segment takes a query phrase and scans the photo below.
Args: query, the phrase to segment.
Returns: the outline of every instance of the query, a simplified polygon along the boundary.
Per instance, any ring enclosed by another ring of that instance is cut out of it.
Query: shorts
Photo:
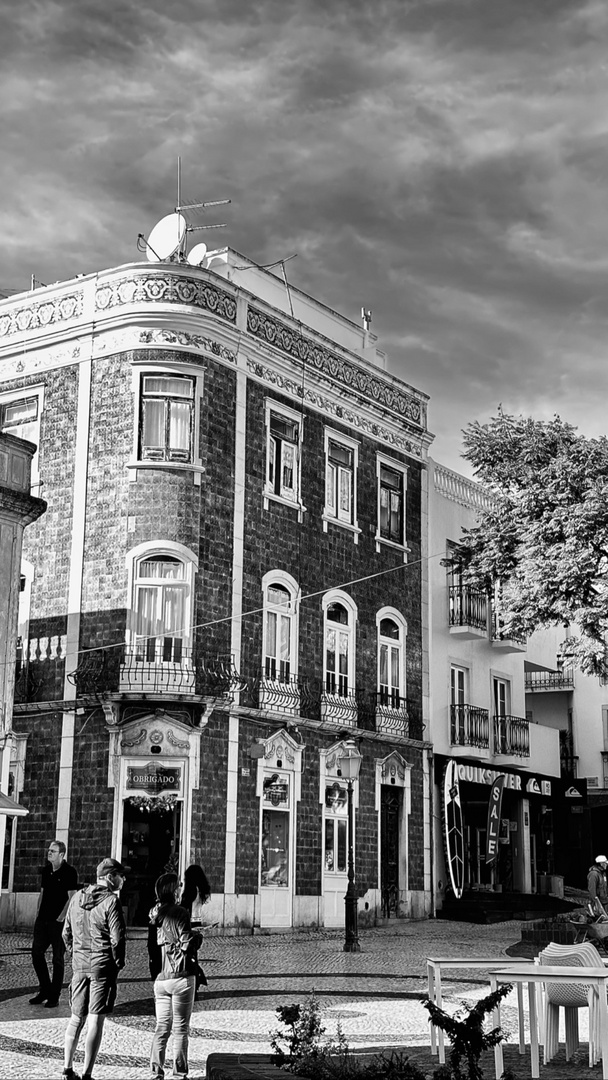
[[[95,976],[90,974],[74,973],[69,990],[69,998],[72,1014],[82,1018],[90,1014],[109,1014],[113,1009],[117,994],[117,985],[116,976]]]

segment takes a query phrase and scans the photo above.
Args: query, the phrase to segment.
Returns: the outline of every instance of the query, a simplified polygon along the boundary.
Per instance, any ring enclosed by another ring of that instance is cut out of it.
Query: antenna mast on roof
[[[169,261],[183,261],[187,259],[195,265],[201,265],[207,249],[204,244],[197,245],[189,255],[195,254],[195,259],[186,256],[185,250],[187,235],[192,232],[225,227],[226,223],[203,225],[194,225],[189,223],[184,215],[189,212],[200,212],[209,207],[229,204],[231,199],[205,202],[199,201],[182,204],[181,181],[181,157],[177,158],[177,203],[173,212],[160,220],[155,226],[147,239],[142,233],[138,234],[138,250],[146,252],[147,259],[152,262]]]

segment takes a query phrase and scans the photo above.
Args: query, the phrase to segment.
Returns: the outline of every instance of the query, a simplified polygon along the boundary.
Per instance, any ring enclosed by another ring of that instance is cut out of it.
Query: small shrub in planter
[[[306,1080],[483,1080],[483,1073],[479,1064],[481,1053],[496,1046],[505,1037],[500,1027],[486,1033],[483,1029],[485,1018],[510,991],[512,987],[505,985],[470,1008],[463,1003],[463,1010],[452,1017],[427,999],[424,1003],[434,1023],[444,1031],[452,1045],[448,1063],[434,1070],[432,1078],[401,1051],[377,1054],[366,1063],[352,1052],[339,1025],[336,1040],[321,1041],[326,1031],[321,1022],[319,1001],[314,992],[304,1005],[293,1004],[276,1008],[277,1016],[288,1031],[276,1030],[271,1037],[271,1046],[274,1052],[274,1065]],[[503,1080],[517,1080],[508,1069],[503,1075]]]
[[[462,1010],[451,1016],[429,999],[425,1000],[424,1007],[428,1010],[432,1022],[443,1030],[450,1040],[452,1047],[449,1056],[449,1069],[444,1073],[437,1071],[434,1075],[434,1080],[483,1080],[483,1073],[479,1061],[482,1052],[492,1049],[504,1039],[505,1035],[500,1027],[484,1032],[483,1027],[486,1016],[492,1012],[503,998],[509,994],[512,989],[511,984],[505,984],[470,1008],[464,1002]],[[509,1080],[509,1074],[503,1073],[504,1080]],[[466,1062],[466,1073],[462,1068]]]
[[[276,1011],[279,1019],[287,1028],[287,1032],[275,1031],[271,1038],[271,1046],[275,1054],[275,1065],[307,1080],[427,1080],[426,1075],[401,1052],[393,1051],[389,1056],[379,1054],[366,1064],[353,1054],[338,1024],[337,1039],[321,1042],[326,1029],[321,1025],[319,1001],[313,991],[309,1000],[303,1005],[295,1004],[278,1007]]]

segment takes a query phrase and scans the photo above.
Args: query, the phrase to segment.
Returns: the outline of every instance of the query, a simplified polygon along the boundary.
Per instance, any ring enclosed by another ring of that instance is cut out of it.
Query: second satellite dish
[[[186,232],[186,221],[181,213],[173,213],[161,219],[154,227],[147,240],[146,254],[149,262],[163,261],[171,258],[179,248]]]
[[[204,243],[199,243],[192,248],[188,255],[188,262],[192,265],[197,266],[201,266],[207,253],[207,245]]]

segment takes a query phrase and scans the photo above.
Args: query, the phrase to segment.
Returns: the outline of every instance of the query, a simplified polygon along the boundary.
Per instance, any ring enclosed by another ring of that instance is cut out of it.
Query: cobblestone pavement
[[[520,939],[520,923],[510,922],[484,926],[432,920],[425,922],[397,922],[385,928],[360,931],[361,953],[343,953],[343,933],[330,931],[231,937],[207,936],[200,954],[210,984],[196,1003],[192,1019],[190,1047],[191,1080],[204,1077],[208,1053],[261,1053],[269,1050],[269,1034],[278,1027],[276,1006],[303,999],[314,988],[321,1001],[327,1034],[335,1034],[338,1021],[351,1047],[429,1045],[428,1022],[421,1000],[426,990],[426,956],[499,956]],[[62,1075],[64,1034],[69,1011],[66,989],[57,1010],[27,1004],[38,988],[30,961],[31,936],[0,931],[0,1079],[44,1080]],[[102,1048],[95,1071],[95,1080],[148,1080],[148,1059],[154,1022],[152,987],[148,976],[145,940],[129,940],[127,965],[120,978],[117,1006],[105,1024]],[[444,1002],[455,1009],[463,1000],[474,1001],[486,993],[489,985],[482,972],[472,970],[444,980]],[[510,998],[503,1010],[503,1026],[517,1039],[517,1012]],[[75,1068],[82,1067],[82,1051],[77,1052]],[[582,1010],[581,1038],[586,1039]],[[72,975],[68,964],[66,980]]]

